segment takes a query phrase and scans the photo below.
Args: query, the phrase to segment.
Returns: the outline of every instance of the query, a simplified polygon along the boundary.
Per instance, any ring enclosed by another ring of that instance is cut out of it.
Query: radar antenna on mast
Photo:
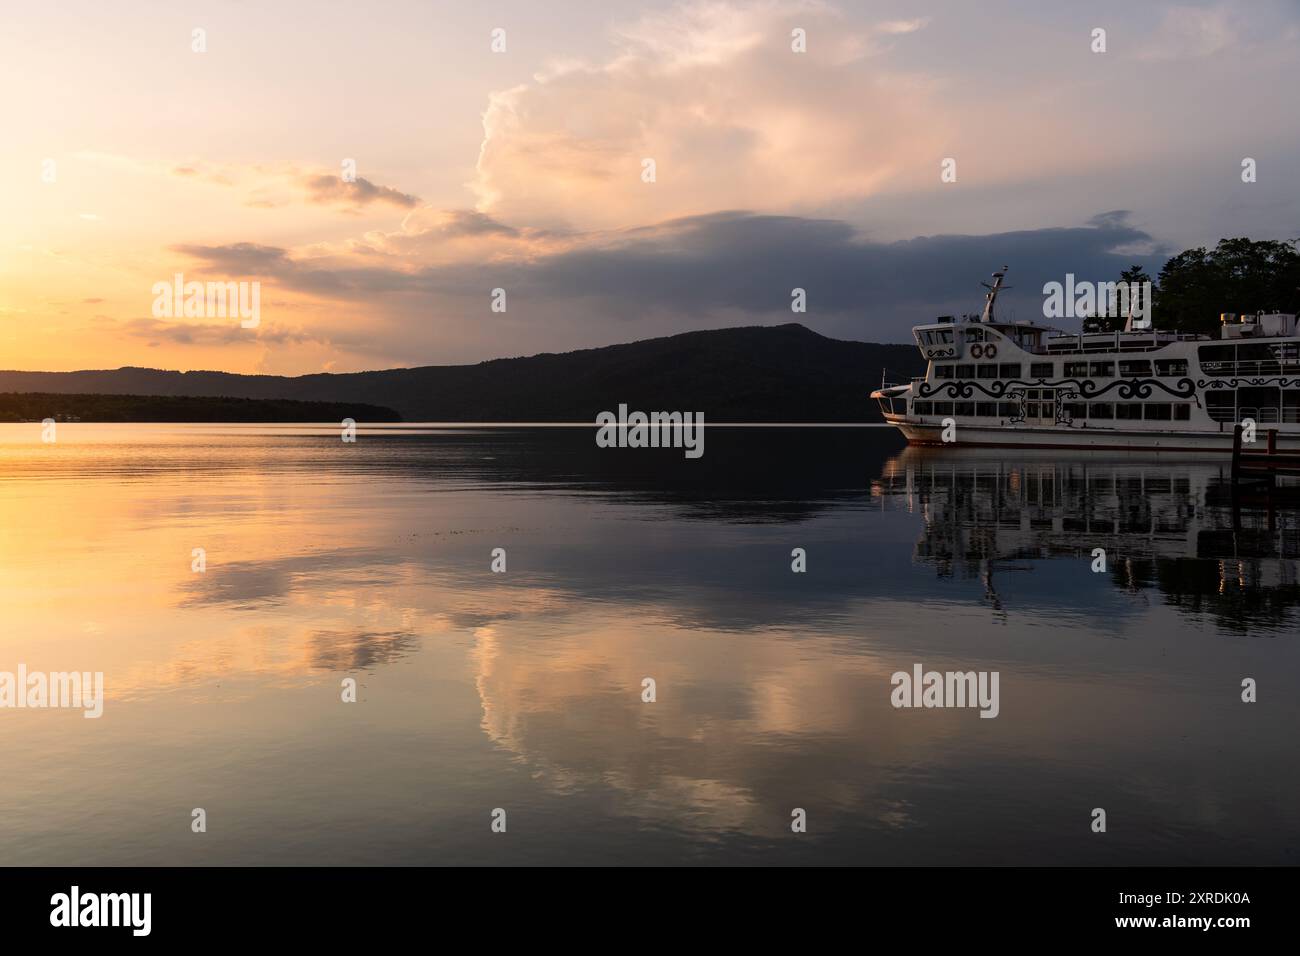
[[[980,323],[988,323],[994,321],[994,307],[996,298],[1000,290],[1013,288],[1002,284],[1008,267],[1004,265],[1001,270],[993,274],[994,284],[980,283],[990,291],[986,295],[986,304],[980,319]]]

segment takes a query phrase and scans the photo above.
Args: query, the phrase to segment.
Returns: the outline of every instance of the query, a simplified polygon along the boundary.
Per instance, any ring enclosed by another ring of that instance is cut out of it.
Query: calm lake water
[[[595,448],[593,428],[382,429],[346,445],[330,427],[61,425],[54,445],[33,425],[0,425],[0,670],[104,671],[107,701],[97,721],[76,710],[0,709],[0,864],[439,864],[558,863],[1294,864],[1300,861],[1300,663],[1297,511],[1232,510],[1220,461],[1032,451],[907,450],[889,429],[708,429],[704,458],[688,462],[680,451]],[[890,675],[919,663],[928,669],[999,672],[1000,716],[982,720],[976,709],[894,709]],[[807,810],[807,833],[791,833],[792,809]],[[356,678],[359,702],[343,703],[340,683]],[[806,549],[807,573],[791,572],[792,548]],[[1245,677],[1258,681],[1258,703],[1241,702]],[[191,810],[206,810],[207,833],[191,833]],[[506,549],[506,573],[491,573],[492,549]],[[490,831],[493,809],[506,810],[507,833]],[[1090,831],[1096,807],[1107,811],[1107,833]],[[1107,571],[1092,572],[1093,548],[1106,549]],[[193,548],[206,550],[206,572],[191,570]],[[656,701],[641,701],[645,677],[656,680]]]

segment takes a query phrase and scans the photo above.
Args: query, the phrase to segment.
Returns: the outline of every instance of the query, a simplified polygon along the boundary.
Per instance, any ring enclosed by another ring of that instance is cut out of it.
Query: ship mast
[[[1142,294],[1142,286],[1135,282],[1129,284],[1128,299],[1128,311],[1124,328],[1125,332],[1147,331],[1153,327],[1150,319],[1151,301],[1143,301],[1143,306],[1148,310],[1148,316],[1142,319],[1137,319],[1134,314],[1135,303]]]
[[[986,294],[986,304],[980,319],[980,323],[990,323],[994,321],[994,311],[995,301],[999,292],[1003,287],[1002,283],[1008,267],[1004,265],[1002,270],[993,274],[994,281],[992,285],[985,283],[980,284],[989,290]]]

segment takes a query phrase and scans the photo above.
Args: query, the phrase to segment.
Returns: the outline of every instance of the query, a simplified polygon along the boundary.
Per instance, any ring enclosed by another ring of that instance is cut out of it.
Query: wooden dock
[[[1230,490],[1234,532],[1242,531],[1242,508],[1263,509],[1267,516],[1267,527],[1271,533],[1276,525],[1276,511],[1280,508],[1290,512],[1300,506],[1300,486],[1293,482],[1279,485],[1278,476],[1300,476],[1300,452],[1278,452],[1276,443],[1277,431],[1270,428],[1266,434],[1265,449],[1261,451],[1247,450],[1242,440],[1243,426],[1239,424],[1234,427]]]
[[[1234,486],[1243,482],[1264,481],[1274,485],[1277,475],[1300,475],[1300,452],[1278,452],[1277,447],[1277,430],[1269,429],[1266,433],[1266,446],[1264,450],[1247,450],[1242,440],[1243,426],[1238,424],[1234,426],[1232,453],[1232,481]]]

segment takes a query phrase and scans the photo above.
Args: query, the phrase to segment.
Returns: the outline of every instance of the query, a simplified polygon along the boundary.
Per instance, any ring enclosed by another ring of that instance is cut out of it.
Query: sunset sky
[[[798,321],[834,337],[902,342],[910,326],[940,313],[979,309],[981,280],[1001,265],[1011,266],[1009,308],[1025,319],[1039,313],[1041,283],[1067,273],[1109,279],[1133,261],[1157,268],[1168,254],[1233,235],[1281,239],[1300,236],[1299,4],[1270,0],[1248,4],[1016,3],[727,3],[155,2],[120,8],[97,1],[31,5],[7,13],[0,37],[0,124],[0,368],[61,370],[134,366],[290,374],[460,362],[610,344],[692,329]],[[180,271],[187,279],[260,281],[262,323],[254,330],[226,318],[154,318],[152,286]],[[808,313],[790,313],[790,288],[807,288]],[[1257,160],[1258,182],[1241,182],[1242,158]],[[940,182],[940,163],[955,158],[957,182]],[[491,290],[506,289],[507,312],[491,311]],[[1106,29],[1106,53],[1091,51],[1093,28]],[[791,51],[793,29],[806,30],[807,53]],[[206,53],[191,50],[194,29],[206,30]],[[505,29],[505,52],[491,50],[493,28]],[[656,181],[642,182],[644,158],[656,161]],[[357,182],[340,177],[347,158],[356,159]]]

